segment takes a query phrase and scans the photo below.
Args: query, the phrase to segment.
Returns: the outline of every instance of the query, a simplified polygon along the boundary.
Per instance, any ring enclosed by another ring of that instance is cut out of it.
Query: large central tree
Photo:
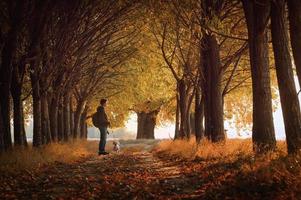
[[[248,31],[249,52],[251,68],[253,97],[253,124],[252,137],[255,151],[259,152],[263,152],[274,149],[276,145],[275,133],[273,124],[272,105],[272,99],[270,81],[269,59],[268,48],[268,30],[267,25],[269,21],[270,11],[270,0],[262,0],[256,1],[242,0]]]
[[[211,141],[216,142],[225,140],[224,126],[223,111],[223,100],[221,83],[223,71],[221,62],[220,57],[220,51],[218,42],[215,34],[207,30],[203,30],[203,34],[201,42],[201,52],[203,80],[203,89],[205,108],[205,136],[211,140]],[[202,7],[202,11],[203,15],[201,17],[208,20],[213,20],[214,17],[218,18],[224,3],[224,0],[213,1],[207,0],[203,2]],[[205,21],[206,24],[206,20],[202,20]]]
[[[294,79],[291,56],[290,57],[289,43],[287,29],[286,25],[285,6],[285,0],[276,0],[272,2],[271,11],[271,26],[272,40],[274,53],[277,77],[279,88],[281,104],[283,114],[285,129],[287,140],[288,153],[294,153],[301,149],[301,122],[300,107],[298,97],[295,86]]]

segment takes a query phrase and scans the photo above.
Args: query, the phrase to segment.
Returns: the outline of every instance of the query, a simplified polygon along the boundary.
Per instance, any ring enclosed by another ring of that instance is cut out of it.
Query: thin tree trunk
[[[23,125],[23,129],[22,133],[23,131],[23,137],[22,135],[23,142],[22,142],[25,147],[28,147],[27,136],[26,137],[25,123],[23,123],[24,127]],[[23,122],[24,120],[24,112],[23,114]]]
[[[12,147],[11,133],[10,122],[11,109],[10,102],[10,83],[2,83],[4,82],[0,83],[0,93],[1,97],[0,100],[0,104],[2,113],[2,117],[3,123],[2,121],[3,127],[3,133],[4,149],[6,149],[6,150]],[[0,74],[4,73],[6,72],[0,72]],[[1,76],[0,79],[2,79]],[[1,86],[2,84],[2,88]]]
[[[194,111],[190,113],[190,122],[191,134],[195,136],[196,131],[195,128],[195,109]]]
[[[181,139],[185,138],[187,135],[187,115],[186,117],[187,111],[187,100],[186,87],[185,82],[183,79],[179,81],[178,91],[179,93],[179,100],[180,118],[180,126],[179,135]]]
[[[49,108],[48,104],[48,100],[46,96],[44,95],[43,94],[41,98],[42,122],[42,130],[44,137],[44,143],[48,144],[52,142],[51,130],[50,125],[50,117],[48,108]]]
[[[70,94],[66,94],[64,97],[64,104],[63,108],[64,120],[64,140],[66,143],[69,139],[70,131]]]
[[[45,105],[44,95],[41,95],[40,99],[41,109],[41,141],[42,145],[46,144],[46,133],[47,135],[46,131],[47,131],[45,118],[44,103]]]
[[[64,139],[64,122],[63,101],[61,97],[59,101],[58,112],[58,140],[61,141]]]
[[[88,137],[88,125],[86,121],[85,123],[85,139],[89,138]]]
[[[50,127],[52,140],[53,142],[57,142],[58,140],[58,99],[55,95],[51,100],[50,107],[49,111],[50,110],[49,114],[50,118]]]
[[[288,0],[287,3],[288,4],[289,20],[291,44],[293,53],[294,61],[296,68],[298,78],[299,82],[299,85],[301,85],[301,58],[300,54],[301,50],[301,39],[300,41],[301,35],[301,1],[299,0]]]
[[[86,103],[86,101],[82,100],[80,100],[77,105],[77,107],[74,117],[74,133],[73,138],[77,139],[80,135],[80,122],[81,116],[84,110]]]
[[[199,143],[204,136],[203,118],[204,114],[204,98],[202,97],[201,96],[200,88],[198,88],[196,89],[195,98],[195,134],[197,143]]]
[[[187,105],[186,109],[185,113],[186,111],[186,137],[188,140],[191,136],[192,127],[191,126],[191,115],[192,117],[191,108],[192,102],[194,98],[195,94],[194,95],[194,90],[191,95],[187,95],[189,94],[189,90],[187,88],[186,93]]]
[[[4,139],[4,128],[2,115],[1,108],[1,104],[0,107],[0,153],[4,151],[5,150]]]
[[[70,103],[69,101],[70,106],[69,104],[70,108],[70,134],[73,138],[74,132],[74,118],[73,103],[72,98],[70,98]]]
[[[34,71],[32,74],[31,72],[31,83],[32,89],[33,107],[33,145],[34,147],[38,147],[42,145],[42,138],[41,129],[42,131],[41,122],[41,105],[40,92],[40,88],[39,81],[37,76]]]
[[[175,126],[175,134],[174,139],[178,139],[179,137],[179,133],[180,117],[180,110],[179,106],[180,108],[179,103],[179,96],[177,93],[176,98],[177,98],[176,101],[176,111]]]
[[[271,11],[271,19],[272,41],[274,53],[276,68],[277,77],[280,95],[281,105],[283,114],[285,129],[288,152],[290,153],[294,153],[298,152],[301,148],[301,120],[300,109],[297,92],[296,91],[294,81],[293,71],[289,48],[289,43],[285,20],[285,0],[276,0],[272,2]]]
[[[82,139],[86,139],[87,137],[87,128],[86,123],[87,113],[87,109],[85,109],[82,114],[81,116],[80,125],[80,138]]]
[[[252,133],[253,145],[255,152],[260,153],[275,149],[276,145],[275,133],[274,129],[272,111],[272,100],[270,84],[269,59],[268,52],[267,22],[270,15],[270,0],[251,1],[247,0],[242,0],[248,29],[251,68],[253,97],[253,128]]]
[[[23,132],[25,128],[24,127],[24,122],[23,103],[21,97],[21,88],[13,84],[12,87],[13,88],[11,94],[12,92],[13,102],[13,109],[14,113],[13,117],[14,121],[14,145],[19,146],[21,146],[25,145],[24,142],[24,135],[26,138],[26,136],[25,132]]]
[[[19,62],[19,65],[14,66],[12,77],[11,92],[11,94],[13,98],[13,107],[14,133],[14,145],[21,146],[27,146],[27,141],[25,129],[25,122],[24,117],[23,102],[21,97],[24,77],[24,73],[25,67],[23,62]]]

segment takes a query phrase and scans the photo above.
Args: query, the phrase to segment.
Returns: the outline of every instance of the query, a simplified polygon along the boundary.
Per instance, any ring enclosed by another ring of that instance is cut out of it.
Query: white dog
[[[113,141],[113,146],[114,144],[113,151],[118,152],[120,151],[120,145],[119,141]]]

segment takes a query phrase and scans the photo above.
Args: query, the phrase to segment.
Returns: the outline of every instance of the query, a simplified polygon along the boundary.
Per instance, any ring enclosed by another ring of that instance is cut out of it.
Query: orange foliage
[[[87,157],[97,153],[98,145],[98,141],[75,141],[77,142],[63,143],[65,144],[56,143],[50,144],[38,149],[30,147],[24,149],[20,149],[16,148],[13,150],[0,155],[0,171],[7,172],[7,171],[12,172],[16,172],[20,170],[31,170],[31,169],[56,162],[69,163],[76,161],[81,158]],[[112,148],[110,143],[108,148]]]
[[[157,151],[166,153],[174,156],[178,156],[187,159],[194,159],[196,158],[205,159],[233,157],[242,155],[246,156],[246,155],[250,156],[253,155],[251,139],[228,139],[225,143],[221,143],[215,144],[207,140],[201,140],[200,144],[196,144],[195,139],[191,138],[190,140],[174,140],[176,141],[168,140],[164,140],[158,144],[158,146],[154,149]],[[278,141],[278,151],[275,153],[278,155],[284,155],[286,147],[284,142]]]

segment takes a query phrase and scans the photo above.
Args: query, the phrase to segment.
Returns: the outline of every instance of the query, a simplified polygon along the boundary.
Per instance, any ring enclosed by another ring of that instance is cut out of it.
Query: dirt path
[[[6,186],[5,192],[0,195],[0,199],[71,199],[163,199],[170,198],[175,199],[183,197],[188,197],[192,198],[194,191],[197,186],[195,177],[191,176],[185,176],[181,174],[181,168],[174,162],[161,161],[159,158],[153,156],[152,153],[146,151],[133,153],[127,152],[105,156],[94,156],[73,164],[67,164],[57,163],[45,168],[37,174],[29,174],[23,175],[15,179],[13,184],[15,188]],[[1,197],[5,193],[7,195]]]
[[[50,165],[40,167],[39,169],[18,174],[0,174],[0,199],[98,199],[124,199],[128,200],[135,199],[261,199],[301,199],[300,186],[289,182],[294,179],[281,178],[278,173],[268,179],[261,174],[257,174],[242,171],[242,166],[248,163],[249,159],[240,157],[236,159],[222,160],[217,159],[209,160],[178,160],[162,154],[153,154],[150,150],[154,143],[150,141],[136,142],[127,141],[122,143],[123,152],[106,156],[100,156],[94,155],[71,164],[61,163],[54,163]],[[144,143],[149,142],[148,145]]]

